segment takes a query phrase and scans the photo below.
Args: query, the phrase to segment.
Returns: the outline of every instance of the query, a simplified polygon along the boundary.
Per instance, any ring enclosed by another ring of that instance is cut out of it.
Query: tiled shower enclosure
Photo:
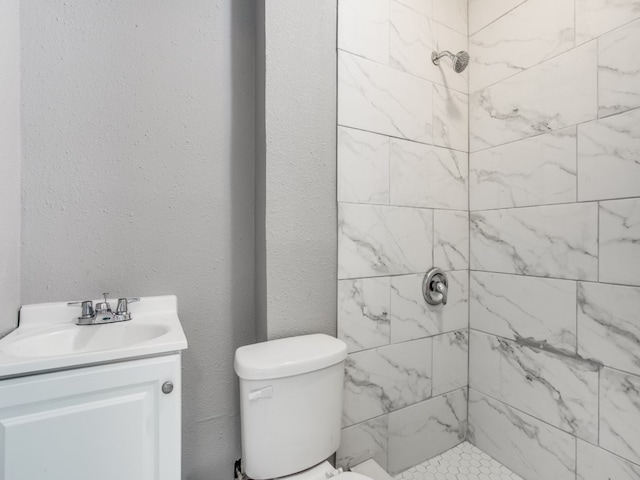
[[[372,457],[394,475],[468,440],[527,480],[638,480],[640,472],[640,164],[640,0],[450,0],[339,0],[338,53],[338,186],[339,227],[338,331],[350,347],[346,373],[343,440],[337,461],[345,467]],[[448,271],[451,301],[444,307],[428,307],[421,295],[422,276],[433,265]],[[459,75],[445,59],[436,67],[429,61],[433,49],[470,52],[471,66]]]

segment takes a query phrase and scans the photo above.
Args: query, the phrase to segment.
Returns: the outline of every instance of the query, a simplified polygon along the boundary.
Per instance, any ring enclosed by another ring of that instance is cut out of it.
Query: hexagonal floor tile
[[[521,480],[523,479],[467,441],[440,455],[409,469],[395,477],[396,480],[405,480],[409,479],[416,480],[476,480],[480,478],[488,480]]]

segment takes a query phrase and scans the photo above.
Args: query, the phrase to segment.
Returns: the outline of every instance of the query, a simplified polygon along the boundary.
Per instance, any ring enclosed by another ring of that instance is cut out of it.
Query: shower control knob
[[[445,273],[439,268],[435,267],[428,271],[423,280],[422,291],[423,289],[423,295],[426,302],[431,305],[446,305],[448,297],[448,279]]]
[[[173,391],[174,387],[173,383],[170,381],[166,381],[162,386],[162,392],[165,394],[169,394]]]

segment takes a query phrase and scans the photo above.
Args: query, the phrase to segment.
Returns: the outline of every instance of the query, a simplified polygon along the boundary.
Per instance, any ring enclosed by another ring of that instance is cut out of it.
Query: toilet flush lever
[[[260,399],[261,398],[271,398],[273,395],[273,390],[272,386],[267,386],[269,387],[265,387],[258,390],[251,391],[248,396],[251,401]]]

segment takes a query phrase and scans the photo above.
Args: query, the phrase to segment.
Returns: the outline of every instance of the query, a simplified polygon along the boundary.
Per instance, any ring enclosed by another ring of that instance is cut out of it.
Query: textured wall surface
[[[252,1],[192,1],[188,6],[177,0],[107,1],[54,0],[22,3],[23,147],[23,303],[91,298],[106,290],[115,295],[154,295],[174,293],[178,296],[180,317],[190,344],[183,363],[183,478],[195,479],[232,478],[233,460],[240,455],[237,381],[232,367],[235,347],[254,341],[253,259],[254,157],[254,6]]]
[[[466,438],[467,399],[468,261],[468,139],[467,130],[468,72],[456,75],[447,59],[438,68],[429,61],[432,49],[467,49],[467,19],[466,0],[427,1],[340,0],[338,18],[338,336],[349,345],[346,373],[342,442],[337,458],[339,465],[347,467],[372,457],[387,470],[394,473],[407,469],[458,444]],[[423,275],[434,265],[449,272],[449,304],[435,307],[427,305],[420,292]]]
[[[470,5],[470,185],[470,389],[469,416],[471,441],[526,479],[630,480],[640,478],[640,321],[640,120],[640,10],[638,1],[532,0],[511,2],[471,0]]]
[[[21,155],[20,122],[20,11],[19,0],[6,0],[0,3],[0,187],[0,338],[17,326],[20,298],[20,173]]]
[[[257,189],[257,212],[264,211],[263,219],[258,216],[257,234],[265,236],[257,239],[257,259],[265,264],[257,267],[259,281],[267,284],[258,286],[258,333],[271,339],[310,333],[336,334],[336,300],[335,281],[337,257],[336,238],[336,134],[335,129],[336,107],[336,0],[305,2],[297,0],[267,0],[264,5],[264,36],[264,60],[258,59],[258,75],[264,68],[264,107],[258,105],[257,110],[264,108],[264,137],[259,139],[257,161],[258,181],[264,176],[263,186]]]

